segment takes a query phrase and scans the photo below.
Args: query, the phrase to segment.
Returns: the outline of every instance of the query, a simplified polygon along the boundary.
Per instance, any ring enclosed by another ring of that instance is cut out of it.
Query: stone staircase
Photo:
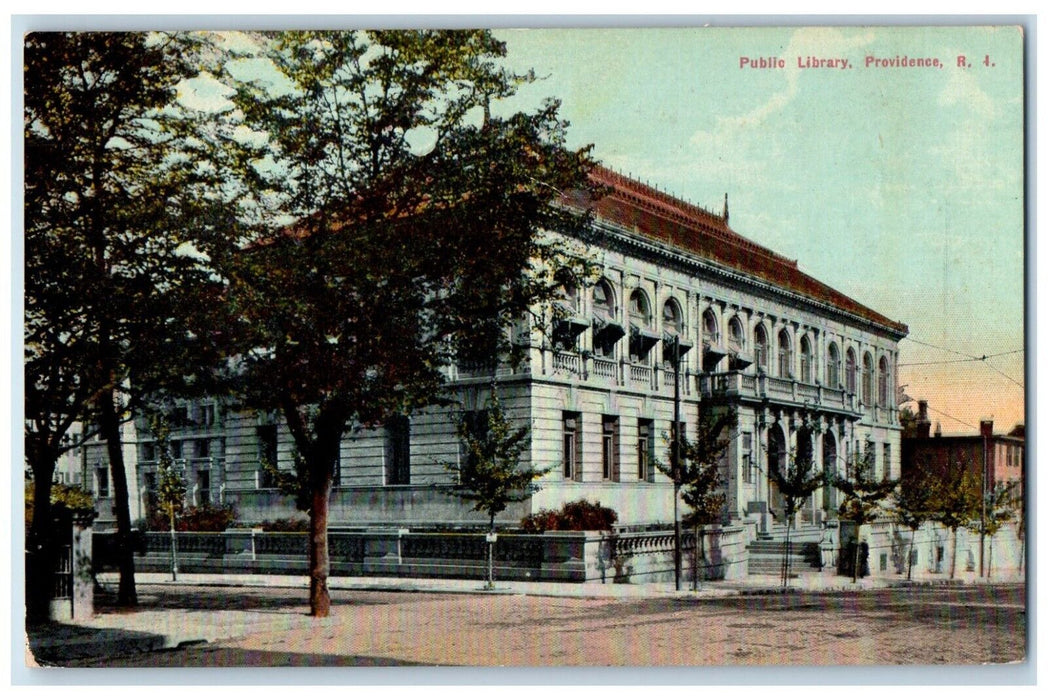
[[[773,524],[769,531],[759,534],[758,538],[748,545],[748,575],[781,575],[784,555],[786,551],[786,526],[779,524]],[[822,527],[815,525],[803,525],[798,528],[791,528],[789,553],[791,577],[796,576],[798,572],[820,568],[820,558],[819,543],[823,536]]]

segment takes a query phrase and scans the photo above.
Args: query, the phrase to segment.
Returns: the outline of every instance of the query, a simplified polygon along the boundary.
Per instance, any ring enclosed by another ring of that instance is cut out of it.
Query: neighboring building
[[[526,361],[515,369],[501,365],[495,371],[503,407],[510,418],[531,426],[531,445],[524,457],[532,466],[552,468],[530,501],[510,507],[499,522],[516,525],[522,515],[584,497],[615,509],[623,526],[673,522],[672,484],[655,466],[668,461],[668,440],[674,417],[673,347],[679,342],[681,418],[686,435],[694,429],[700,401],[734,405],[740,421],[725,462],[726,521],[767,528],[780,508],[775,486],[768,481],[768,466],[804,452],[833,471],[844,470],[850,454],[872,452],[879,473],[898,477],[901,451],[896,399],[898,343],[908,329],[804,274],[793,261],[736,234],[729,225],[726,201],[722,215],[707,211],[608,170],[599,168],[592,176],[611,192],[594,206],[601,247],[589,249],[603,273],[590,288],[565,290],[549,335],[525,327],[513,329],[514,341],[527,346]],[[461,459],[455,427],[462,412],[437,409],[391,419],[383,428],[362,431],[344,438],[331,501],[331,525],[453,525],[485,521],[466,505],[433,486],[450,478],[442,465]],[[172,434],[172,447],[186,475],[191,503],[232,503],[245,523],[294,515],[293,502],[275,490],[261,465],[265,460],[291,470],[294,450],[286,427],[276,415],[235,413],[214,400],[182,405],[183,419]],[[447,375],[466,412],[482,412],[491,386],[492,368],[451,367]],[[143,423],[138,420],[132,498],[142,513],[155,486],[156,453]],[[812,522],[833,516],[839,496],[828,488],[806,503],[800,518]]]
[[[994,484],[1008,484],[1019,489],[1015,496],[1021,499],[1025,473],[1025,439],[1016,435],[993,433],[993,420],[981,420],[979,435],[943,435],[939,429],[931,436],[926,401],[919,401],[916,424],[917,436],[904,438],[902,442],[902,465],[925,464],[935,472],[942,473],[950,463],[967,465],[980,479],[985,475],[987,491]]]

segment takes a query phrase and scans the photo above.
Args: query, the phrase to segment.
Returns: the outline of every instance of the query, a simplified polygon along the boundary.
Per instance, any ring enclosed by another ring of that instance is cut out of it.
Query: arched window
[[[855,354],[852,348],[848,348],[846,352],[845,369],[845,386],[847,393],[852,394],[856,393],[856,359]]]
[[[888,392],[889,386],[889,366],[887,358],[882,356],[879,362],[878,387],[878,405],[882,407],[889,407],[889,396]]]
[[[719,335],[719,331],[716,316],[711,309],[707,309],[703,314],[703,342],[708,345],[715,346],[719,345],[720,340]]]
[[[631,293],[629,304],[629,314],[630,322],[634,324],[639,328],[646,329],[650,327],[651,323],[651,313],[648,298],[642,289],[636,289]]]
[[[682,313],[679,305],[675,299],[670,299],[666,301],[663,310],[663,331],[671,336],[683,334]]]
[[[802,336],[800,343],[801,377],[801,381],[805,383],[812,383],[812,356],[811,345],[807,336]]]
[[[637,363],[646,362],[650,348],[658,341],[658,337],[652,330],[652,316],[648,298],[644,291],[636,288],[631,294],[628,309],[630,324],[629,352],[631,361]]]
[[[840,387],[840,360],[838,348],[835,343],[830,343],[827,349],[826,380],[828,387],[835,390]]]
[[[790,338],[786,330],[781,330],[778,336],[778,375],[783,378],[790,378],[792,375],[792,356]]]
[[[614,293],[610,284],[606,280],[602,279],[596,285],[593,290],[593,307],[595,314],[602,314],[609,319],[614,319],[615,315],[615,306]]]
[[[625,335],[625,331],[617,318],[617,310],[613,288],[606,279],[601,279],[593,289],[593,346],[594,354],[600,357],[607,358],[615,358],[615,346],[619,339]]]
[[[756,365],[759,371],[766,372],[768,367],[768,357],[769,351],[767,334],[762,324],[758,324],[755,329],[755,343],[754,341]]]
[[[559,301],[563,307],[573,313],[577,314],[579,310],[579,300],[578,289],[573,281],[568,280],[563,284],[561,288]]]
[[[732,317],[729,322],[728,326],[729,344],[729,349],[735,352],[742,352],[745,348],[745,341],[743,328],[742,324],[737,317]]]
[[[863,357],[862,384],[862,400],[868,405],[873,404],[873,363],[871,355],[867,352]]]

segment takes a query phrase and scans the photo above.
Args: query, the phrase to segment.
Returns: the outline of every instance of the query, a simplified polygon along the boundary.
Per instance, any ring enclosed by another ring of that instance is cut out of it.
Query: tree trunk
[[[172,581],[177,581],[178,568],[177,561],[177,538],[175,526],[175,519],[174,508],[169,509],[170,529],[171,561]]]
[[[993,537],[992,534],[989,538],[989,548],[987,564],[986,577],[989,581],[992,577],[992,567],[993,545]]]
[[[48,619],[52,588],[51,577],[54,567],[54,553],[51,517],[52,512],[50,498],[57,459],[50,459],[50,465],[32,464],[34,479],[34,504],[33,516],[26,542],[27,559],[26,564],[26,594],[27,618],[34,621]]]
[[[950,569],[950,574],[949,578],[952,580],[955,575],[955,568],[957,557],[957,543],[958,537],[957,532],[957,528],[952,529],[952,555]]]
[[[912,569],[913,559],[914,543],[916,536],[917,528],[911,528],[911,539],[910,543],[907,564],[907,581],[912,580]]]
[[[137,601],[129,504],[129,490],[123,456],[120,432],[120,417],[117,412],[117,390],[115,386],[108,389],[99,400],[98,411],[100,434],[106,442],[110,468],[113,493],[113,509],[117,522],[117,533],[116,540],[119,574],[117,604],[126,607],[137,607]]]
[[[324,470],[325,474],[321,478],[312,480],[310,523],[309,572],[310,580],[310,614],[317,618],[327,617],[330,612],[330,596],[327,584],[330,568],[328,542],[328,521],[331,478],[329,470]]]

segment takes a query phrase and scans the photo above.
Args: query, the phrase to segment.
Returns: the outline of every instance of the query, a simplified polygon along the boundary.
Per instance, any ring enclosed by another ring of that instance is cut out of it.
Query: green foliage
[[[934,506],[933,496],[936,485],[936,476],[926,463],[916,463],[905,467],[899,486],[892,498],[891,513],[895,521],[901,525],[914,531],[934,517]]]
[[[947,463],[946,470],[933,482],[932,501],[936,521],[953,532],[962,527],[966,527],[979,518],[981,512],[980,481],[975,472],[967,462],[950,458]]]
[[[506,329],[556,297],[559,287],[554,270],[581,266],[579,253],[542,231],[584,235],[590,230],[588,213],[558,205],[558,197],[588,190],[589,150],[569,151],[557,103],[550,101],[533,113],[507,113],[500,103],[535,76],[508,71],[500,64],[506,48],[487,31],[415,31],[288,32],[254,35],[256,55],[230,57],[215,73],[232,88],[234,108],[215,115],[214,150],[226,162],[240,163],[235,185],[256,208],[238,221],[250,230],[245,253],[214,257],[226,287],[227,338],[238,347],[239,399],[250,408],[281,411],[303,462],[297,471],[308,484],[310,511],[317,531],[326,532],[326,501],[342,435],[447,399],[443,368],[455,362],[489,362],[512,348]],[[323,556],[311,556],[311,581],[324,588]],[[312,607],[327,614],[320,594]],[[310,541],[325,549],[324,538]]]
[[[886,477],[878,478],[875,473],[873,450],[867,450],[860,454],[851,454],[849,467],[845,476],[837,475],[833,477],[833,485],[845,494],[839,509],[839,515],[841,519],[853,522],[860,527],[877,519],[885,514],[888,500],[896,491],[899,482]]]
[[[155,441],[157,456],[157,483],[156,504],[168,519],[171,529],[176,528],[175,519],[184,509],[187,486],[181,470],[175,466],[170,449],[170,425],[162,414],[156,413],[150,417],[150,429]]]
[[[997,483],[985,493],[985,518],[981,517],[977,529],[984,534],[990,537],[994,536],[1004,524],[1015,519],[1017,513],[1015,488],[1012,484]]]
[[[521,526],[528,533],[540,533],[546,531],[604,531],[611,530],[617,520],[617,514],[614,509],[602,506],[599,501],[591,504],[586,498],[566,503],[558,510],[543,509],[522,519]]]
[[[194,53],[188,37],[128,32],[35,32],[24,37],[25,297],[24,343],[26,457],[43,490],[49,486],[63,439],[73,422],[97,423],[108,448],[121,557],[120,604],[135,603],[130,537],[129,493],[118,428],[143,397],[158,391],[184,391],[204,374],[203,327],[213,304],[213,276],[198,251],[233,243],[229,200],[219,171],[202,165],[201,140],[193,137],[202,125],[175,100],[179,83],[195,71],[190,65]],[[36,515],[46,521],[42,507]]]
[[[700,406],[695,439],[691,441],[682,436],[681,454],[683,458],[679,473],[682,487],[681,497],[690,510],[683,520],[686,527],[693,527],[719,523],[723,517],[723,511],[726,497],[722,489],[721,463],[734,437],[733,432],[737,425],[737,412],[733,406],[715,407],[704,401]]]
[[[261,457],[261,465],[263,470],[272,483],[283,495],[293,497],[298,510],[308,513],[311,508],[311,486],[308,468],[308,464],[296,450],[294,450],[294,471],[283,471],[265,457]]]
[[[51,485],[50,496],[51,507],[60,506],[66,508],[76,516],[88,516],[97,515],[93,495],[78,486],[55,483]],[[25,523],[27,531],[32,521],[34,511],[35,493],[35,488],[33,480],[26,480],[24,489]]]
[[[476,426],[464,417],[459,423],[458,434],[464,448],[464,456],[456,463],[446,463],[443,467],[455,477],[455,482],[441,488],[459,497],[474,503],[473,510],[487,514],[489,518],[489,526],[493,531],[495,517],[511,503],[526,500],[540,488],[533,482],[551,470],[525,468],[521,467],[521,455],[529,446],[529,427],[523,426],[514,430],[511,421],[505,417],[494,385],[486,406],[486,425]]]
[[[776,462],[769,462],[768,476],[776,485],[783,500],[786,521],[790,522],[801,506],[815,491],[826,483],[827,475],[817,467],[811,452],[797,451],[789,455],[784,465]]]

